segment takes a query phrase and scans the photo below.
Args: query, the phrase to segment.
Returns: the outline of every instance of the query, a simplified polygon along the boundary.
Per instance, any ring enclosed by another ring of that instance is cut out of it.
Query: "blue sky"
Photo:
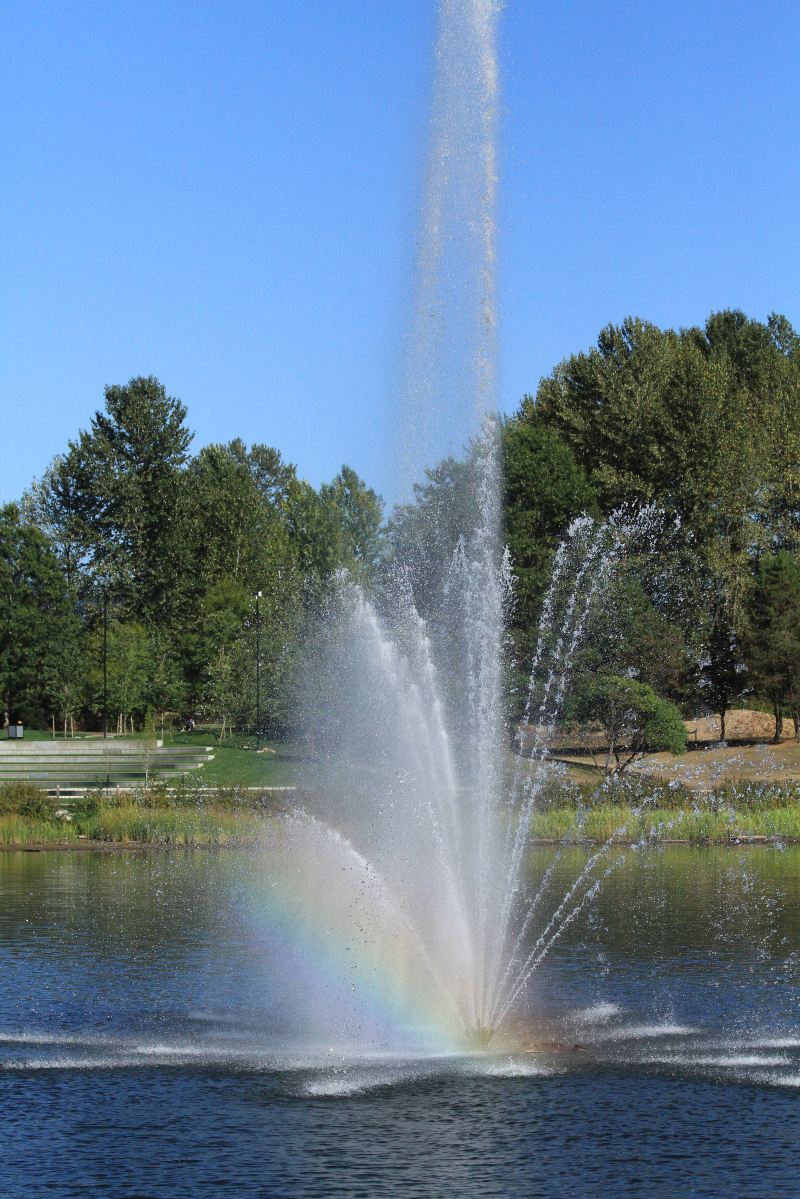
[[[103,384],[151,372],[187,404],[196,446],[238,436],[275,445],[316,485],[347,462],[384,493],[392,482],[390,441],[411,272],[435,25],[435,0],[79,0],[6,0],[0,4],[0,149],[4,166],[0,198],[0,500],[13,499],[102,405]],[[800,5],[782,0],[563,1],[508,0],[501,25],[503,99],[500,256],[502,406],[510,411],[564,355],[592,344],[603,324],[634,313],[668,326],[701,322],[711,309],[736,305],[761,318],[776,309],[800,325]]]

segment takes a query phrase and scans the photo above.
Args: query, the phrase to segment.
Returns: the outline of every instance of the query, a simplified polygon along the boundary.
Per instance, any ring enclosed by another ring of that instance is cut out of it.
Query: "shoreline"
[[[246,839],[238,841],[202,841],[184,842],[157,840],[140,841],[82,839],[78,841],[0,843],[0,853],[91,852],[103,853],[173,851],[192,852],[225,851],[251,849],[258,844],[257,840]],[[729,848],[800,845],[800,837],[752,835],[742,835],[726,839],[648,838],[646,844],[653,847]],[[530,848],[578,848],[595,849],[607,843],[609,839],[587,838],[578,839],[548,838],[539,837],[529,840]],[[618,848],[630,848],[643,842],[641,837],[614,838],[613,843]]]
[[[790,801],[779,806],[742,804],[662,807],[632,806],[625,804],[604,804],[588,807],[547,807],[534,814],[529,827],[529,847],[632,845],[769,845],[800,844],[800,803]],[[149,808],[133,804],[122,807],[105,807],[63,819],[41,818],[34,815],[8,814],[0,816],[0,850],[103,852],[118,850],[244,848],[257,845],[268,832],[271,814],[251,806],[234,808],[222,805]]]

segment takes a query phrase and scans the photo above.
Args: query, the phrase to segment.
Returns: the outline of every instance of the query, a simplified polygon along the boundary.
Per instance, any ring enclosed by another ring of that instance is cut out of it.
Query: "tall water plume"
[[[481,974],[487,953],[488,924],[496,900],[497,830],[491,814],[496,811],[501,783],[498,758],[503,732],[504,617],[510,594],[509,570],[501,555],[500,480],[497,383],[496,229],[499,91],[497,39],[500,4],[495,0],[441,0],[430,130],[403,411],[403,461],[417,487],[446,454],[462,457],[470,440],[468,468],[430,512],[422,504],[418,542],[395,540],[398,569],[407,569],[412,593],[406,600],[422,609],[433,630],[433,646],[448,702],[449,725],[462,768],[460,811],[462,901],[472,933],[473,973]],[[430,573],[431,547],[440,560],[432,566],[440,581],[439,595],[428,586],[416,595],[413,580]],[[481,1022],[481,993],[474,995],[475,1019]]]
[[[499,94],[497,33],[500,5],[496,0],[440,0],[439,18],[426,170],[419,226],[413,308],[406,348],[406,368],[401,410],[401,460],[406,490],[447,453],[460,452],[467,438],[497,413],[496,211]]]
[[[295,817],[283,843],[283,871],[288,883],[314,879],[306,898],[332,936],[363,963],[353,992],[391,977],[404,995],[398,1007],[474,1043],[485,1043],[525,989],[528,976],[595,885],[591,871],[578,881],[530,946],[531,914],[544,903],[547,877],[535,896],[529,895],[525,856],[532,807],[544,776],[536,764],[508,776],[504,710],[505,632],[513,579],[501,535],[501,483],[497,405],[496,229],[498,93],[496,0],[441,0],[429,149],[398,454],[414,496],[390,521],[391,561],[370,595],[350,578],[341,578],[322,621],[309,713],[316,748],[325,763],[315,814]],[[545,603],[540,653],[528,703],[528,721],[539,731],[556,722],[572,654],[607,555],[590,524],[578,524],[560,554],[551,592]],[[354,1028],[351,1000],[342,1026]],[[534,758],[542,747],[534,736]]]

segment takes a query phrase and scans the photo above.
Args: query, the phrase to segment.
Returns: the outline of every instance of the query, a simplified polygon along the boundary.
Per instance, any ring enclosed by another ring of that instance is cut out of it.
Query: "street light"
[[[108,733],[107,698],[107,667],[108,645],[108,594],[106,585],[103,592],[103,734],[104,740],[107,740]]]
[[[103,733],[107,771],[106,788],[110,789],[110,767],[108,749],[108,625],[108,584],[107,579],[104,584],[103,595]]]
[[[261,731],[260,712],[260,604],[260,600],[262,596],[262,591],[260,590],[255,593],[256,607],[256,749],[260,748],[260,735]]]

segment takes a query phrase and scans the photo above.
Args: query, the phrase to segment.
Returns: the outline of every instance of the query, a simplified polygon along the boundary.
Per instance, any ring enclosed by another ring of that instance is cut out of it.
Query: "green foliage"
[[[107,386],[104,406],[16,505],[0,510],[0,690],[5,718],[99,726],[102,709],[102,628],[108,614],[110,720],[152,731],[166,714],[192,714],[241,731],[255,728],[255,677],[260,666],[262,730],[290,734],[298,696],[313,689],[313,646],[337,572],[344,571],[378,594],[390,584],[385,566],[399,556],[408,567],[406,580],[435,640],[453,550],[475,525],[479,492],[477,466],[489,452],[483,438],[431,469],[414,489],[414,502],[396,509],[383,530],[381,499],[347,466],[317,490],[269,445],[213,444],[191,456],[186,408],[153,377],[135,377],[123,386]],[[575,662],[576,695],[589,696],[585,682],[599,675],[642,685],[692,714],[701,709],[725,711],[745,694],[794,715],[800,729],[800,686],[792,628],[797,625],[792,570],[800,548],[800,339],[786,318],[773,314],[763,323],[734,310],[712,313],[703,327],[666,331],[635,317],[603,329],[594,348],[564,360],[498,429],[504,475],[503,516],[517,584],[511,631],[519,670],[529,661],[555,546],[577,514],[606,517],[619,506],[653,505],[665,514],[658,531],[654,521],[640,550],[627,548]],[[673,716],[637,709],[636,734],[667,744],[675,731]],[[255,624],[255,592],[260,592],[260,638]],[[787,556],[772,582],[770,561]]]
[[[749,683],[747,670],[734,626],[730,616],[723,610],[712,608],[708,615],[708,630],[705,645],[706,659],[703,664],[707,704],[711,711],[721,713],[721,739],[726,739],[726,714],[744,695]]]
[[[0,785],[0,815],[6,815],[15,814],[40,819],[46,819],[53,816],[55,808],[54,802],[49,798],[45,792],[33,784],[25,781],[17,781]]]
[[[751,544],[762,544],[765,525],[772,525],[784,540],[797,535],[796,491],[800,464],[787,461],[786,440],[796,448],[800,425],[797,401],[800,361],[797,338],[786,319],[772,316],[766,326],[738,312],[713,313],[702,330],[663,331],[645,321],[630,319],[602,330],[595,350],[569,358],[541,383],[536,401],[542,418],[561,432],[595,487],[604,512],[624,502],[657,503],[679,516],[720,569],[733,575]]]
[[[685,728],[679,711],[674,705],[658,696],[651,687],[634,679],[608,674],[599,674],[582,678],[575,705],[575,719],[582,725],[594,725],[602,730],[607,748],[605,759],[607,773],[612,769],[612,762],[617,771],[621,771],[637,756],[645,752],[667,752],[679,754],[685,751],[687,742]]]
[[[518,416],[507,422],[502,433],[505,529],[516,578],[514,619],[523,658],[531,655],[530,635],[535,626],[540,597],[547,585],[554,551],[572,519],[584,513],[594,516],[599,514],[595,492],[569,447],[557,431],[542,421],[531,398],[526,396]]]
[[[108,627],[108,716],[121,728],[155,729],[167,713],[187,712],[223,721],[225,727],[254,728],[256,656],[262,680],[261,724],[265,730],[289,727],[310,623],[336,571],[344,569],[368,584],[380,556],[382,507],[378,496],[347,466],[317,491],[301,479],[275,448],[241,442],[206,446],[191,458],[185,408],[152,376],[105,388],[105,406],[23,497],[22,511],[8,508],[0,525],[0,686],[15,718],[100,724],[103,710],[103,629]],[[256,631],[254,597],[260,591],[260,639]]]
[[[681,630],[657,609],[647,595],[637,576],[637,564],[622,563],[604,591],[603,600],[591,612],[583,644],[579,649],[575,672],[577,691],[581,690],[580,679],[585,676],[590,682],[597,675],[625,676],[646,684],[658,693],[676,701],[680,695],[687,664],[687,649]]]
[[[330,527],[336,532],[332,539],[338,565],[347,567],[367,581],[377,562],[380,549],[380,529],[383,511],[382,502],[375,492],[367,486],[349,466],[343,465],[341,470],[330,484],[322,484],[319,493],[320,502],[329,519]]]
[[[75,647],[79,628],[77,617],[70,604],[68,589],[57,559],[42,532],[24,521],[19,508],[13,504],[0,508],[0,703],[5,724],[11,719],[37,724],[48,707],[48,693],[71,681]]]
[[[434,467],[426,470],[426,482],[414,484],[414,503],[396,506],[387,525],[387,560],[403,562],[418,611],[426,618],[430,618],[440,605],[446,578],[456,546],[476,525],[478,517],[477,499],[479,490],[476,469],[476,446],[471,446],[465,459],[447,458]]]
[[[737,311],[713,312],[704,327],[672,331],[632,318],[602,330],[595,348],[565,360],[538,387],[535,417],[559,433],[586,474],[604,515],[621,505],[656,505],[677,522],[670,554],[683,542],[679,568],[693,580],[684,590],[681,610],[667,615],[680,629],[697,663],[694,673],[685,671],[680,693],[687,707],[709,706],[722,711],[740,698],[748,681],[744,671],[753,565],[765,553],[781,549],[796,553],[800,545],[800,340],[786,319],[773,313],[764,324]],[[670,582],[673,594],[680,593],[677,571]],[[663,544],[652,545],[656,558],[663,556]],[[645,588],[657,605],[653,588]]]
[[[165,618],[175,589],[176,567],[182,560],[183,542],[179,521],[181,477],[192,435],[184,424],[186,410],[154,377],[138,377],[123,386],[108,386],[105,390],[105,411],[95,413],[90,430],[82,432],[51,472],[50,485],[54,490],[47,504],[60,500],[65,510],[65,540],[79,548],[72,553],[80,558],[89,577],[108,585],[127,610],[146,622]]]
[[[749,606],[748,660],[754,683],[772,704],[776,722],[775,741],[781,739],[783,712],[788,709],[794,715],[796,732],[800,740],[800,628],[800,565],[789,553],[780,550],[777,554],[764,557],[759,564]]]

